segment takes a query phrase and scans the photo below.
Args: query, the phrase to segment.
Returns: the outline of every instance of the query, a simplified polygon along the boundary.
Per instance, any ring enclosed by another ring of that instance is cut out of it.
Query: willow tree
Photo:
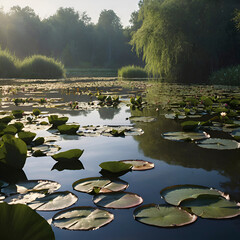
[[[139,19],[143,22],[141,28],[134,34],[131,42],[138,54],[142,54],[145,61],[147,70],[156,76],[160,76],[172,80],[178,80],[192,82],[206,80],[210,72],[224,66],[232,64],[239,61],[239,56],[236,49],[239,49],[236,30],[232,20],[233,18],[235,9],[240,7],[239,1],[233,0],[226,1],[222,0],[149,0],[144,0],[139,13]]]

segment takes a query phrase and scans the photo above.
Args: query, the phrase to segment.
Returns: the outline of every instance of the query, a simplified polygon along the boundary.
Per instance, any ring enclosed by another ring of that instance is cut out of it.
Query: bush
[[[16,56],[11,55],[8,51],[2,51],[0,48],[0,78],[14,78],[18,76],[18,60],[14,57]]]
[[[23,60],[20,67],[21,77],[23,78],[46,79],[57,78],[61,78],[65,77],[65,71],[64,67],[61,63],[57,61],[52,58],[49,58],[45,56],[38,55],[34,55]]]
[[[223,85],[228,85],[239,86],[240,84],[240,65],[236,66],[235,66],[227,68],[222,69],[211,74],[210,79],[209,77],[210,83],[210,84]]]
[[[147,78],[148,76],[148,75],[147,71],[143,68],[137,66],[131,65],[133,66],[128,66],[122,67],[122,68],[118,70],[118,77],[125,78]]]

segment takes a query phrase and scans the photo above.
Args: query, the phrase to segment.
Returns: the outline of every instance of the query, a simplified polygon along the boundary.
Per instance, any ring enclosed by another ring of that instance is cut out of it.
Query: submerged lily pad
[[[200,141],[196,144],[200,147],[209,149],[224,150],[232,150],[240,148],[240,143],[234,140],[225,139],[215,138],[209,138],[211,139],[202,140],[204,141]]]
[[[124,163],[131,164],[133,166],[132,169],[134,171],[141,171],[148,170],[154,168],[154,163],[142,160],[121,160],[123,161],[119,161]]]
[[[66,192],[57,192],[50,194],[49,194],[44,197],[39,198],[32,202],[28,204],[32,209],[40,211],[53,211],[58,210],[69,207],[70,206],[74,204],[78,199],[76,195],[68,191],[64,191]]]
[[[73,189],[77,191],[83,192],[90,193],[94,191],[94,188],[100,188],[100,193],[103,192],[116,192],[125,190],[128,186],[128,183],[119,179],[109,180],[111,179],[100,177],[91,177],[93,178],[89,178],[81,179],[73,183]]]
[[[139,116],[141,117],[135,116],[133,116],[128,119],[135,122],[147,122],[145,123],[149,122],[152,122],[156,120],[154,117],[149,117]]]
[[[85,151],[83,150],[77,149],[74,149],[70,150],[56,154],[52,156],[51,157],[55,160],[61,162],[71,161],[75,161],[79,159],[83,153]]]
[[[93,197],[93,201],[97,206],[106,208],[123,209],[135,207],[139,205],[143,202],[143,199],[138,195],[134,193],[122,192],[110,192],[112,193],[98,194]]]
[[[116,161],[107,161],[109,162],[104,162],[99,165],[103,170],[108,171],[112,173],[116,173],[123,172],[131,170],[131,169],[133,165],[128,163],[129,164],[125,163]]]
[[[195,199],[188,199],[182,202],[181,206],[190,208],[193,213],[202,218],[218,219],[222,219],[235,217],[240,215],[240,204],[238,203],[232,202],[224,198],[219,196],[207,195],[201,195]]]
[[[145,205],[138,208],[134,210],[134,219],[138,221],[145,224],[160,227],[177,227],[186,225],[195,222],[198,218],[194,215],[192,215],[186,211],[181,209],[177,207],[164,205],[148,204],[150,205]]]
[[[35,240],[40,240],[44,239],[53,240],[55,239],[54,234],[51,227],[46,220],[29,207],[25,205],[19,204],[13,205],[9,205],[6,203],[0,203],[0,212],[1,212],[0,216],[1,228],[0,226],[1,234],[1,239],[13,239],[30,240],[28,239]]]
[[[52,220],[53,225],[57,227],[62,229],[75,230],[95,230],[109,223],[114,219],[114,215],[108,211],[92,207],[74,207],[76,208],[71,208],[64,211],[62,211],[58,213],[53,216],[53,222]]]
[[[196,198],[201,195],[204,194],[222,196],[224,196],[224,193],[220,192],[219,190],[208,188],[203,186],[195,185],[191,185],[185,184],[187,185],[176,185],[172,186],[162,189],[160,193],[161,195],[167,203],[177,206],[184,200],[190,198]]]
[[[168,140],[175,141],[188,141],[188,140],[192,141],[204,139],[211,137],[205,132],[168,132],[163,134],[162,133],[163,138]]]

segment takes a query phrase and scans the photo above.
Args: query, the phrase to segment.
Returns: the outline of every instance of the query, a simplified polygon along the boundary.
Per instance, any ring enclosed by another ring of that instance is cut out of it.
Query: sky
[[[0,7],[3,7],[4,11],[8,12],[12,6],[18,5],[22,7],[28,6],[34,9],[35,13],[40,16],[41,19],[46,18],[54,14],[58,8],[63,7],[71,7],[80,12],[80,13],[86,11],[91,18],[93,23],[97,22],[101,11],[105,9],[107,10],[112,9],[120,18],[123,26],[128,26],[131,13],[138,9],[138,4],[139,0],[0,0]]]

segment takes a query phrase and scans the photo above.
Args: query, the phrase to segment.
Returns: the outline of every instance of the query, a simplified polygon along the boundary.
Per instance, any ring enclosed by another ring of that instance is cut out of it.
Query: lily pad
[[[116,173],[123,172],[131,170],[131,169],[133,165],[128,163],[129,164],[125,163],[116,161],[107,161],[109,162],[104,162],[99,165],[103,170],[108,171],[112,173]]]
[[[75,230],[95,230],[109,223],[114,219],[114,215],[108,211],[92,207],[74,207],[76,208],[71,208],[64,211],[62,211],[58,213],[53,216],[53,222],[52,220],[53,225],[57,227],[62,229]]]
[[[78,199],[77,196],[72,193],[68,191],[64,191],[66,192],[57,192],[50,194],[49,194],[44,197],[39,198],[32,202],[28,204],[32,209],[40,211],[53,211],[58,210],[69,207],[70,206],[77,202]]]
[[[232,150],[240,148],[240,143],[234,140],[225,139],[215,138],[209,138],[211,139],[202,140],[204,141],[200,141],[196,144],[200,147],[209,149],[224,150]]]
[[[19,138],[24,141],[27,145],[31,144],[31,143],[35,137],[36,135],[36,133],[30,132],[19,132],[18,135]]]
[[[139,122],[147,122],[145,123],[149,122],[152,122],[156,120],[154,117],[149,117],[139,116],[141,117],[135,116],[133,116],[129,118],[130,121]]]
[[[97,206],[107,208],[119,209],[123,209],[135,207],[139,205],[143,202],[143,199],[138,195],[134,193],[124,192],[110,192],[112,193],[98,194],[93,197],[93,201]]]
[[[164,205],[148,204],[150,205],[145,205],[138,208],[134,210],[134,219],[138,221],[145,224],[160,227],[178,227],[193,223],[198,219],[195,215],[192,215],[186,211],[181,209],[177,207]]]
[[[68,120],[68,117],[60,117],[57,115],[50,115],[48,118],[49,123],[52,124],[52,128],[56,128],[61,125],[65,124]]]
[[[121,160],[123,161],[119,161],[124,163],[131,164],[133,166],[132,169],[134,171],[141,171],[148,170],[154,168],[154,163],[142,160]]]
[[[55,160],[61,162],[71,161],[75,161],[79,159],[83,153],[85,151],[83,150],[77,149],[74,149],[70,150],[56,154],[52,156],[51,157]]]
[[[186,121],[182,123],[181,124],[183,131],[193,131],[199,126],[199,122],[195,121]]]
[[[172,186],[162,189],[160,193],[161,195],[167,203],[177,206],[184,200],[190,198],[196,198],[201,195],[204,194],[222,196],[224,196],[224,193],[220,192],[219,190],[213,189],[207,187],[196,185],[191,185],[185,184],[187,185],[176,185]]]
[[[169,132],[162,134],[162,136],[165,139],[173,141],[192,141],[204,139],[211,137],[205,132]]]
[[[81,179],[73,183],[73,189],[77,191],[89,193],[93,192],[94,188],[100,188],[100,193],[103,192],[116,192],[125,190],[128,186],[128,183],[119,179],[109,180],[111,179],[100,177],[91,177],[93,178],[89,178]]]
[[[235,217],[240,215],[240,204],[228,200],[224,198],[219,196],[207,195],[200,195],[198,198],[194,199],[188,199],[182,202],[181,206],[190,208],[193,213],[202,218],[218,219],[222,219]]]
[[[53,240],[55,239],[54,234],[51,227],[46,220],[29,207],[25,205],[19,204],[13,205],[9,205],[6,203],[0,203],[0,212],[1,212],[0,216],[1,228],[0,227],[1,233],[1,239],[13,239],[30,240],[28,239],[35,240],[40,240],[44,239]]]
[[[75,135],[80,126],[81,125],[69,125],[63,124],[65,125],[61,125],[57,127],[60,133],[62,134]]]
[[[36,147],[32,147],[32,151],[34,152],[39,151],[43,152],[44,154],[49,156],[50,155],[54,154],[61,149],[58,145],[52,145],[44,144]]]

